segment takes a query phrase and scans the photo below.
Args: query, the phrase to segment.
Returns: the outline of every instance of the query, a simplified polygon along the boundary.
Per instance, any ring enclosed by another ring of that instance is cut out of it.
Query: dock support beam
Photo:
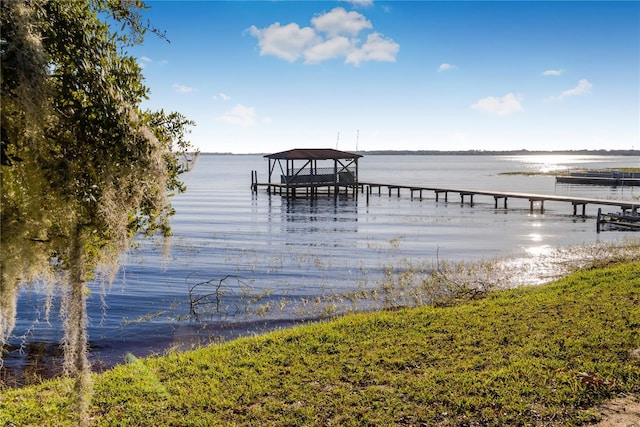
[[[585,217],[586,215],[586,203],[574,202],[573,203],[573,216],[576,216],[577,214],[577,206],[580,205],[582,206],[582,217]]]
[[[411,197],[412,201],[414,197],[414,192],[417,191],[419,192],[419,200],[422,201],[423,197],[423,193],[422,195],[423,189],[421,188],[410,188]]]
[[[470,206],[473,207],[473,199],[474,193],[464,192],[460,192],[461,202],[461,204],[464,204],[464,197],[468,195],[469,197],[470,195]]]
[[[530,213],[533,213],[533,205],[535,201],[539,201],[540,203],[540,213],[543,214],[544,212],[544,199],[529,199],[530,203]]]
[[[448,191],[440,190],[435,190],[436,199],[436,203],[438,201],[440,192],[441,193],[444,193],[445,197],[445,202],[449,201],[448,200]]]
[[[503,203],[504,209],[507,209],[507,198],[508,197],[504,196],[493,195],[495,203],[494,207],[497,209],[498,207],[498,200],[502,198],[503,200],[504,198],[504,205]]]
[[[251,190],[255,193],[259,192],[258,191],[258,183],[259,185],[258,179],[258,175],[257,170],[252,170],[251,173]],[[270,186],[268,186],[266,191],[270,192]]]

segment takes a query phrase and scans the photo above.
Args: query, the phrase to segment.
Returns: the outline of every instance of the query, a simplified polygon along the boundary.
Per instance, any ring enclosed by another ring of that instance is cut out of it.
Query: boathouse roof
[[[362,157],[362,155],[353,153],[330,149],[324,149],[304,148],[302,149],[293,149],[277,153],[266,155],[263,157],[270,159],[301,160],[328,160],[351,159],[356,159]]]

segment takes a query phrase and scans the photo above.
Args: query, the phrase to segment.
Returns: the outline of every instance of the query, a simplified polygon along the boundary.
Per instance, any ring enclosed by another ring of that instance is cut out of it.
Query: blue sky
[[[145,107],[180,112],[197,122],[190,136],[194,145],[204,152],[267,153],[305,147],[371,150],[506,150],[623,149],[640,148],[640,2],[403,1],[150,1],[144,15],[155,26],[165,31],[170,43],[149,34],[143,44],[128,51],[138,58],[151,93]]]

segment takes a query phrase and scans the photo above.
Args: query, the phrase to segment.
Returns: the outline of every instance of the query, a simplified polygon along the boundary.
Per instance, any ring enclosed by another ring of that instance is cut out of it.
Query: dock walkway
[[[252,182],[251,187],[253,191],[257,191],[259,187],[266,187],[268,192],[294,197],[298,195],[315,196],[319,194],[321,188],[325,189],[324,193],[337,195],[343,192],[347,194],[351,193],[355,196],[357,192],[366,193],[367,202],[372,191],[377,188],[378,194],[382,195],[382,188],[386,188],[390,197],[395,192],[399,198],[402,190],[410,192],[411,199],[415,199],[416,193],[421,201],[424,192],[434,192],[436,202],[443,196],[445,203],[449,201],[449,193],[458,194],[460,198],[460,203],[464,204],[466,198],[470,205],[474,206],[474,196],[485,196],[494,198],[494,207],[498,208],[499,202],[502,201],[502,205],[506,210],[508,199],[521,199],[528,200],[530,205],[530,212],[534,212],[534,205],[539,203],[540,213],[544,213],[544,202],[563,202],[572,204],[574,216],[578,215],[578,208],[581,207],[581,216],[586,216],[586,205],[607,206],[619,207],[623,212],[630,211],[634,214],[640,212],[640,201],[602,199],[519,192],[479,190],[444,187],[433,187],[389,184],[370,182],[361,182],[345,184],[334,183],[330,184],[324,183],[301,183],[287,184],[271,182],[263,183],[258,182],[255,170],[252,174]]]
[[[623,212],[630,210],[636,213],[640,207],[640,202],[636,203],[629,201],[564,196],[529,193],[477,190],[454,188],[431,187],[385,184],[369,182],[359,182],[358,185],[363,193],[366,191],[367,197],[371,194],[374,188],[378,188],[378,195],[383,187],[387,187],[389,196],[395,191],[399,198],[401,190],[409,190],[412,200],[417,192],[421,201],[423,197],[423,192],[431,192],[435,193],[435,200],[439,200],[440,195],[444,195],[445,202],[447,202],[449,193],[459,194],[462,204],[467,196],[470,204],[473,207],[474,200],[474,196],[486,196],[493,197],[496,209],[498,205],[499,200],[503,200],[503,205],[506,210],[508,198],[525,199],[530,202],[530,211],[533,212],[534,208],[534,203],[539,203],[540,207],[540,213],[544,212],[544,201],[563,202],[571,203],[573,207],[573,215],[577,215],[578,206],[582,207],[581,214],[585,217],[587,204],[619,207]]]

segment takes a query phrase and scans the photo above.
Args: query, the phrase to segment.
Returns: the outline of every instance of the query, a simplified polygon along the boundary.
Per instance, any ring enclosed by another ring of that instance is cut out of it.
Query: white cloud
[[[303,53],[306,63],[317,63],[322,61],[346,56],[354,47],[352,42],[346,37],[338,36],[312,46]]]
[[[444,63],[439,66],[438,71],[439,72],[449,71],[450,70],[457,69],[457,66],[452,64]]]
[[[345,60],[345,63],[350,63],[359,66],[361,62],[368,61],[394,62],[400,46],[392,40],[386,38],[378,33],[372,33],[367,38],[367,42],[358,49],[354,50],[348,54]]]
[[[138,65],[141,66],[139,67],[144,69],[146,65],[151,63],[152,61],[152,59],[146,56],[142,56],[139,58]]]
[[[373,5],[374,1],[372,0],[340,0],[351,4],[353,5],[351,6],[358,7],[368,7]]]
[[[483,112],[500,116],[504,116],[515,113],[525,111],[521,104],[521,97],[511,93],[509,93],[502,97],[496,97],[490,96],[479,100],[477,103],[472,105],[471,108],[476,109]]]
[[[375,61],[394,62],[400,46],[392,40],[376,32],[369,33],[364,44],[357,36],[364,30],[369,30],[373,28],[372,23],[361,14],[353,11],[347,12],[343,7],[337,7],[328,12],[311,19],[312,27],[301,27],[296,23],[291,23],[284,26],[277,22],[263,29],[252,26],[245,31],[258,39],[260,55],[268,55],[275,56],[290,62],[303,58],[306,63],[318,63],[326,60],[345,58],[345,63],[357,66],[366,61]]]
[[[258,39],[261,55],[270,55],[278,57],[288,61],[293,62],[299,58],[304,50],[318,43],[321,39],[311,27],[300,28],[295,22],[282,27],[279,22],[277,22],[264,29],[259,29],[254,26],[249,27],[249,32]]]
[[[581,79],[575,88],[566,90],[559,95],[555,97],[551,97],[550,100],[560,101],[566,97],[573,96],[578,96],[590,93],[592,85],[587,79]]]
[[[232,110],[226,112],[221,116],[217,117],[217,120],[231,124],[243,126],[251,126],[255,124],[256,118],[256,112],[254,108],[246,106],[241,104],[238,104],[231,109]]]
[[[221,93],[218,94],[213,96],[214,101],[215,100],[220,99],[223,101],[228,101],[232,98],[231,97],[221,92]]]
[[[172,86],[175,91],[182,94],[189,93],[193,91],[193,88],[191,87],[179,84],[173,84]]]
[[[563,72],[562,70],[556,69],[548,69],[550,70],[545,70],[542,74],[545,76],[560,76]]]
[[[356,36],[361,30],[373,28],[371,22],[358,12],[352,11],[348,12],[339,6],[329,12],[311,19],[312,24],[318,32],[326,33],[329,38],[341,35],[345,35]]]

